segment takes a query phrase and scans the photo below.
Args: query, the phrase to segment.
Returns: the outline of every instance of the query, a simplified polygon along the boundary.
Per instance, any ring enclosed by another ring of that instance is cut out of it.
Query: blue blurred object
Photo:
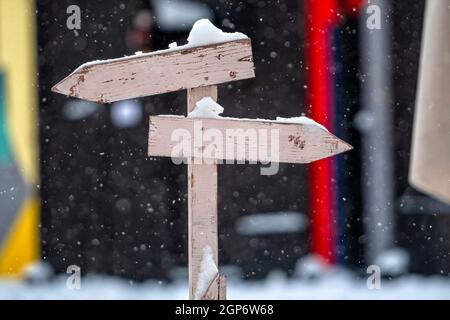
[[[178,31],[189,31],[194,22],[202,18],[206,18],[212,21],[214,17],[211,11],[206,4],[185,0],[174,0],[170,1],[164,0],[153,0],[152,3],[154,6],[157,26],[162,30],[171,32]]]

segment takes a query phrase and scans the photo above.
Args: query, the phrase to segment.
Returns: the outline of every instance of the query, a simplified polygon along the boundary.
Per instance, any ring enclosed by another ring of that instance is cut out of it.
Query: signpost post
[[[209,249],[217,269],[218,264],[217,182],[217,164],[223,160],[232,161],[269,161],[295,163],[306,163],[337,154],[352,149],[349,145],[335,137],[322,127],[304,122],[294,123],[278,121],[219,118],[215,119],[168,116],[151,116],[150,121],[149,146],[149,155],[173,157],[175,143],[172,139],[173,131],[179,129],[195,137],[196,125],[202,133],[212,129],[216,136],[231,142],[232,152],[223,152],[224,143],[216,140],[213,144],[202,141],[189,140],[190,147],[182,150],[176,157],[188,159],[188,227],[189,295],[191,299],[226,299],[226,278],[216,273],[205,286],[201,273],[208,267],[204,265],[205,252]],[[254,67],[250,38],[200,46],[152,53],[82,65],[69,76],[53,87],[53,91],[70,96],[97,102],[105,103],[187,89],[187,113],[191,112],[198,101],[206,97],[217,100],[217,84],[246,79],[254,77]],[[260,150],[264,139],[254,140],[247,136],[242,139],[234,139],[230,132],[249,132],[248,129],[258,133],[269,131],[277,133],[278,141],[270,141],[263,147],[276,143],[281,151],[270,155],[261,155]],[[207,148],[209,152],[207,156],[202,154]],[[204,292],[199,292],[199,286],[204,288]],[[241,154],[235,150],[245,150]]]

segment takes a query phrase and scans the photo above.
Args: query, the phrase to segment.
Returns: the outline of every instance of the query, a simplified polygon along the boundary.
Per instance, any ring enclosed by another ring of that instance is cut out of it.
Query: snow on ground
[[[417,275],[408,275],[392,280],[381,279],[381,290],[368,290],[366,284],[366,280],[358,277],[354,274],[342,269],[334,269],[324,273],[319,277],[311,279],[287,278],[280,272],[273,271],[265,281],[243,281],[232,277],[228,278],[228,299],[387,299],[450,299],[450,278],[439,276],[426,277]],[[184,281],[178,280],[170,285],[155,281],[150,281],[143,283],[138,283],[123,279],[97,275],[93,275],[82,278],[80,290],[69,290],[66,286],[67,276],[62,275],[51,281],[35,284],[0,279],[0,299],[158,299],[188,299],[187,279]]]
[[[374,264],[379,266],[383,273],[384,274],[392,275],[393,276],[405,273],[408,270],[410,259],[408,252],[402,248],[391,248],[380,253],[374,260]]]

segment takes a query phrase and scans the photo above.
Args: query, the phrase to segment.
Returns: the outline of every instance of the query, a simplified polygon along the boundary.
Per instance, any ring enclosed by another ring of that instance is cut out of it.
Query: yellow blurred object
[[[6,130],[6,137],[10,154],[10,163],[0,165],[0,172],[7,176],[8,172],[12,167],[19,176],[10,182],[22,186],[23,194],[15,190],[13,194],[19,204],[15,207],[16,213],[8,206],[0,206],[0,213],[9,224],[4,225],[4,231],[0,238],[0,276],[19,276],[24,266],[37,260],[40,254],[39,237],[39,199],[37,195],[36,186],[39,182],[38,139],[37,130],[38,126],[37,81],[37,45],[35,0],[0,0],[0,71],[3,75],[4,83],[3,109],[5,117],[3,125]],[[1,200],[8,202],[8,198],[4,196]]]
[[[37,71],[36,62],[37,50],[36,42],[35,9],[34,0],[0,0],[0,67],[8,77],[6,82],[7,104],[7,115],[13,155],[27,182],[34,185],[38,182],[37,119]]]
[[[39,257],[39,239],[38,235],[39,213],[39,199],[31,198],[26,201],[17,218],[6,239],[0,248],[0,275],[4,276],[15,277],[21,276],[21,272],[24,267],[31,262],[36,261]]]

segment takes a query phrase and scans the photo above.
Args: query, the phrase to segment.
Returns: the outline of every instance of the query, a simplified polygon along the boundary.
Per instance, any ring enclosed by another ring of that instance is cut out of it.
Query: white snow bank
[[[326,262],[321,256],[314,254],[309,254],[302,258],[297,262],[295,270],[298,275],[303,278],[307,279],[311,279],[319,277],[333,270],[333,267],[326,263]]]
[[[381,279],[381,287],[378,291],[368,289],[365,278],[344,269],[335,269],[310,280],[306,280],[302,277],[294,277],[288,278],[281,273],[270,275],[265,281],[244,281],[238,276],[227,275],[227,296],[231,299],[327,299],[450,299],[450,278],[445,276],[423,276],[410,274],[394,279]],[[55,279],[40,283],[29,283],[16,280],[9,280],[0,278],[0,299],[123,299],[147,299],[151,300],[162,299],[187,299],[189,293],[187,278],[167,284],[154,280],[150,280],[143,283],[135,282],[121,278],[96,275],[89,275],[81,279],[81,290],[70,290],[66,286],[67,275],[62,274]]]
[[[195,47],[243,39],[249,38],[245,34],[237,32],[231,33],[227,33],[216,27],[207,19],[201,19],[196,21],[193,26],[188,37],[188,43],[179,47],[176,42],[171,42],[168,49],[155,51],[147,53],[137,52],[133,55],[119,58],[103,60],[97,60],[85,63],[78,67],[73,73],[82,68],[95,65],[126,60],[132,58],[140,58],[153,55],[187,49]]]
[[[384,251],[377,256],[374,261],[374,264],[379,266],[382,274],[387,275],[395,276],[403,274],[408,271],[409,267],[410,258],[408,252],[404,249],[396,247],[398,248],[392,248]]]
[[[221,118],[220,115],[224,110],[224,108],[216,102],[210,97],[206,97],[204,98],[203,98],[197,102],[195,108],[188,115],[188,117],[199,118]]]
[[[26,266],[23,271],[24,278],[28,281],[31,282],[41,282],[49,280],[53,275],[53,270],[49,263],[48,263],[44,261],[36,261],[38,262],[31,263]]]
[[[198,276],[196,292],[195,291],[194,298],[196,300],[200,300],[205,294],[209,286],[215,277],[218,273],[218,269],[214,261],[212,249],[210,246],[206,246],[203,250],[203,255],[200,267],[200,272]]]

